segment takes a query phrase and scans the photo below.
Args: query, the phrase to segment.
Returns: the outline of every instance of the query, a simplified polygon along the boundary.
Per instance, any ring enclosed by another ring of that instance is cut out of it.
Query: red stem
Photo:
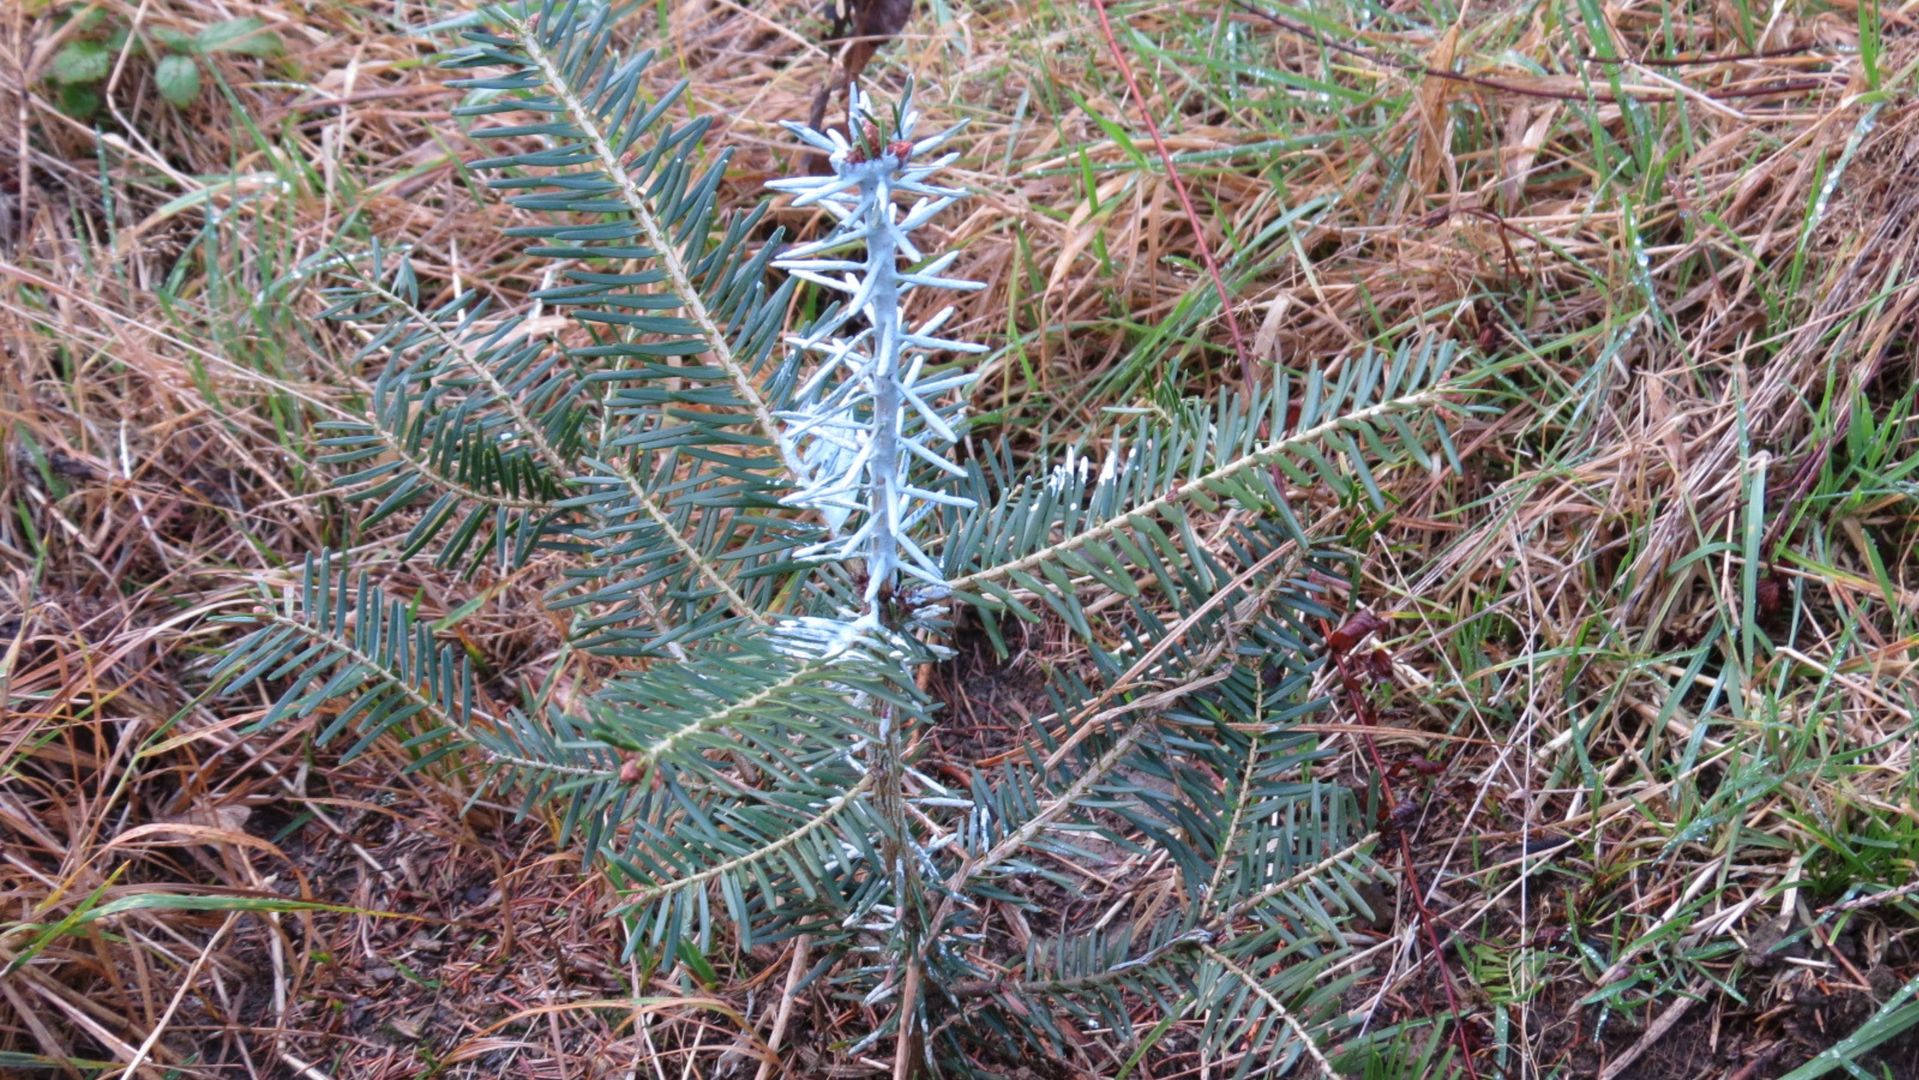
[[[1104,0],[1092,0],[1104,38],[1126,83],[1170,179],[1192,229],[1199,252],[1220,299],[1222,315],[1230,333],[1247,395],[1254,395],[1257,387],[1254,365],[1236,318],[1232,300],[1207,241],[1205,231],[1178,170],[1154,120],[1124,52],[1117,41],[1108,18]]]
[[[1461,1008],[1442,946],[1434,926],[1436,920],[1428,907],[1417,872],[1410,838],[1406,829],[1399,829],[1398,834],[1403,873],[1415,903],[1418,919],[1440,974],[1449,1009],[1454,1019],[1454,1036],[1460,1048],[1465,1069],[1471,1080],[1478,1080],[1465,1024],[1465,1015]],[[1349,667],[1347,651],[1334,647],[1329,650],[1337,666],[1342,685],[1355,716],[1363,726],[1369,728],[1378,725],[1375,711]],[[1384,810],[1389,814],[1397,802],[1393,795],[1387,772],[1370,732],[1363,732],[1362,739],[1379,781]],[[1330,627],[1321,619],[1322,634],[1331,639]]]

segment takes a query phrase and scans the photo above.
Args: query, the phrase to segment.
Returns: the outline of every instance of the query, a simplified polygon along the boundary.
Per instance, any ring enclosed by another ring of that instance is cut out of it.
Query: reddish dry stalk
[[[1333,40],[1313,29],[1253,6],[1244,0],[1232,0],[1235,6],[1252,15],[1330,49],[1409,73],[1478,87],[1495,92],[1548,100],[1617,103],[1620,99],[1608,91],[1561,91],[1513,83],[1400,61],[1389,56]],[[1827,85],[1829,80],[1808,78],[1795,80],[1782,80],[1756,87],[1721,88],[1703,91],[1704,97],[1719,100],[1763,97],[1794,93]],[[1763,54],[1744,54],[1717,59],[1666,61],[1663,66],[1678,66],[1760,58]],[[1585,61],[1622,65],[1627,60],[1584,56]],[[1668,100],[1663,94],[1657,97],[1636,96],[1628,94],[1627,99],[1650,102]],[[1650,66],[1660,61],[1632,61]]]
[[[1417,872],[1408,829],[1397,829],[1403,873],[1415,904],[1418,920],[1441,976],[1441,981],[1454,1022],[1453,1032],[1462,1054],[1462,1060],[1469,1078],[1478,1080],[1465,1020],[1441,943],[1434,926],[1436,920],[1427,905]],[[1377,719],[1371,702],[1362,691],[1348,664],[1349,651],[1356,642],[1341,641],[1344,627],[1338,632],[1331,631],[1322,618],[1320,623],[1339,673],[1342,686],[1357,720],[1366,728],[1377,727]],[[1364,731],[1361,738],[1379,781],[1383,806],[1389,813],[1396,804],[1387,772],[1370,731]]]
[[[1104,39],[1125,81],[1174,188],[1193,232],[1198,251],[1220,298],[1221,312],[1233,343],[1246,393],[1250,396],[1256,392],[1257,384],[1254,366],[1236,318],[1233,302],[1207,241],[1204,228],[1132,71],[1130,65],[1111,28],[1104,0],[1092,0]]]

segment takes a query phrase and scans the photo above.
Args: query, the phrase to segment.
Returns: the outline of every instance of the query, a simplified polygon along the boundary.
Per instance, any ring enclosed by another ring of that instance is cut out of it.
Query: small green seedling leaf
[[[58,97],[60,111],[77,119],[85,120],[93,116],[99,109],[101,100],[95,84],[81,83],[60,86]]]
[[[283,40],[258,17],[247,17],[227,20],[207,26],[198,33],[195,42],[202,53],[233,53],[255,56],[277,56],[284,52]]]
[[[709,989],[717,985],[720,980],[718,974],[692,941],[682,939],[678,952],[680,959],[702,986]]]
[[[103,43],[93,41],[75,41],[64,46],[53,58],[50,68],[50,75],[55,82],[68,86],[103,81],[110,72],[113,59],[112,54]]]
[[[166,101],[178,108],[185,108],[197,100],[201,87],[201,79],[198,62],[190,56],[169,55],[162,58],[156,68],[156,81],[159,92]]]
[[[161,26],[149,28],[148,32],[154,41],[167,50],[179,53],[189,53],[197,51],[198,46],[193,35],[174,28]]]

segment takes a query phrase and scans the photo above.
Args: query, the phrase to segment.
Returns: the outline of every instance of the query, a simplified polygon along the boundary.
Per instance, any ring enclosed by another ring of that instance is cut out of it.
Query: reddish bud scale
[[[1761,615],[1769,616],[1777,613],[1783,605],[1786,597],[1786,584],[1782,575],[1777,570],[1770,570],[1757,582],[1756,595],[1757,605]]]
[[[1331,633],[1327,639],[1328,647],[1334,654],[1348,654],[1368,636],[1385,628],[1385,621],[1371,612],[1362,610],[1352,616]]]

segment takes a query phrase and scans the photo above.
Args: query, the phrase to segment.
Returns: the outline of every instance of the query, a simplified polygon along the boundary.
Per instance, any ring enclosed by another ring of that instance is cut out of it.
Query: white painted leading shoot
[[[787,250],[773,265],[845,296],[803,333],[789,338],[794,362],[818,361],[795,392],[795,407],[783,413],[785,448],[804,468],[803,486],[785,501],[819,510],[833,537],[806,550],[808,558],[865,560],[867,617],[902,573],[944,587],[941,570],[914,539],[914,527],[941,505],[973,508],[971,500],[940,490],[964,471],[946,455],[957,436],[962,406],[950,399],[977,376],[965,370],[936,370],[939,354],[983,352],[985,346],[936,336],[953,309],[947,306],[909,330],[904,316],[908,295],[913,289],[976,290],[980,283],[942,276],[957,252],[927,261],[910,236],[965,194],[929,181],[958,155],[934,156],[960,126],[914,141],[917,118],[908,86],[887,124],[880,122],[868,95],[852,93],[846,135],[787,124],[801,140],[829,155],[832,175],[787,178],[768,185],[794,197],[793,206],[821,205],[838,219],[828,236]]]

